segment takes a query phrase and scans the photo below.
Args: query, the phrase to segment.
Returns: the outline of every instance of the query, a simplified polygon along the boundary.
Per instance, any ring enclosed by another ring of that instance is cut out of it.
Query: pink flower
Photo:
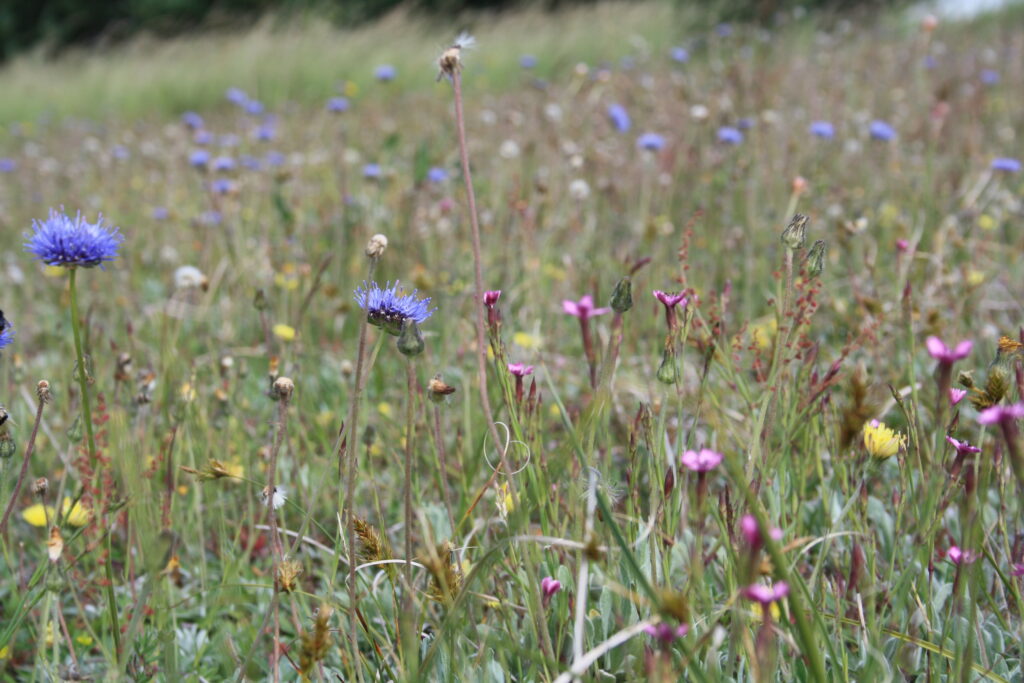
[[[509,363],[507,367],[510,373],[515,376],[520,378],[532,374],[534,371],[534,366],[530,365],[526,365],[523,363]]]
[[[978,417],[978,422],[984,425],[1002,423],[1005,421],[1011,422],[1017,419],[1024,418],[1024,403],[1017,403],[1010,405],[996,405],[982,411]]]
[[[740,526],[743,534],[749,545],[755,548],[760,548],[763,544],[763,540],[756,519],[753,515],[747,514],[741,518]],[[775,540],[781,540],[783,536],[782,530],[778,528],[772,528],[770,531],[771,538]]]
[[[562,589],[562,584],[557,580],[550,576],[546,576],[541,580],[542,604],[545,608],[548,606],[553,596]]]
[[[961,402],[966,395],[968,391],[962,389],[950,388],[949,393],[950,401],[952,406],[956,406],[960,402]]]
[[[680,459],[681,464],[691,470],[697,472],[706,472],[711,470],[718,466],[723,459],[723,455],[709,449],[701,449],[700,451],[686,450]]]
[[[896,247],[899,252],[906,252],[909,248],[909,244],[908,240],[904,239],[898,239],[896,242]]]
[[[973,342],[969,340],[963,341],[957,344],[955,348],[951,349],[941,340],[933,335],[926,338],[925,344],[930,355],[941,363],[950,365],[954,362],[967,357],[970,353],[973,346]]]
[[[659,622],[658,624],[645,626],[644,632],[657,640],[663,645],[667,646],[676,638],[685,636],[689,630],[688,624],[681,624],[674,627],[668,623],[664,622]]]
[[[1019,577],[1024,576],[1024,563],[1014,563],[1011,568],[1011,575],[1015,577]]]
[[[500,297],[501,294],[501,290],[496,290],[492,291],[485,291],[483,297],[483,302],[485,306],[490,307],[495,305]]]
[[[658,290],[654,290],[653,295],[664,305],[668,308],[671,308],[679,304],[685,307],[687,303],[687,297],[682,293],[671,294]]]
[[[590,317],[606,314],[612,310],[609,308],[595,308],[592,295],[585,295],[577,302],[566,300],[562,301],[563,312],[586,321]]]
[[[966,441],[962,442],[954,438],[947,435],[945,440],[957,450],[958,455],[967,455],[981,452],[980,448],[972,446]]]
[[[968,564],[973,563],[977,558],[977,554],[969,550],[963,550],[954,545],[948,549],[946,556],[949,561],[955,565]]]
[[[789,592],[789,587],[786,582],[781,581],[770,586],[766,586],[761,584],[752,584],[742,589],[741,594],[745,597],[766,606],[787,596]]]

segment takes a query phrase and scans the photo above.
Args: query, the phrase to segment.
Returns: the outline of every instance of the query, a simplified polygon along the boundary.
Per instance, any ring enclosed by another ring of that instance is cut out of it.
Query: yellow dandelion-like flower
[[[80,501],[75,502],[73,506],[70,497],[65,497],[62,504],[62,514],[66,522],[72,526],[79,527],[86,525],[91,520],[92,514],[91,510],[82,505]]]
[[[23,510],[22,517],[26,522],[35,527],[42,527],[47,526],[47,517],[51,520],[55,519],[55,511],[53,507],[47,506],[37,503]]]
[[[985,273],[978,270],[970,269],[972,270],[968,270],[966,279],[968,284],[972,286],[977,286],[984,283],[985,279]]]
[[[388,418],[392,417],[393,413],[393,409],[390,403],[386,402],[380,402],[377,407],[378,412],[383,416]]]
[[[0,649],[0,661],[4,660],[9,659],[10,655],[10,650],[9,646],[5,646]]]
[[[272,330],[274,335],[285,342],[290,342],[294,340],[296,336],[296,329],[286,324],[280,323],[274,325]]]
[[[85,647],[90,647],[94,642],[91,636],[86,634],[83,634],[76,636],[75,641],[79,644]]]
[[[877,420],[872,420],[863,426],[863,439],[865,447],[873,457],[881,459],[888,458],[898,453],[900,449],[906,445],[906,437]]]
[[[980,229],[988,231],[993,229],[997,226],[997,222],[991,215],[987,214],[982,214],[978,219],[978,226]]]

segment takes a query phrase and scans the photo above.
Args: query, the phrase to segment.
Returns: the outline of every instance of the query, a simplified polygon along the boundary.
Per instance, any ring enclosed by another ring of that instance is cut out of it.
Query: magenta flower
[[[521,363],[510,363],[506,366],[511,374],[519,378],[532,374],[534,371],[534,366]]]
[[[685,636],[689,630],[688,624],[680,624],[674,627],[670,624],[664,621],[653,625],[649,625],[644,628],[644,632],[659,641],[663,646],[667,646],[671,644],[673,640]]]
[[[753,515],[747,514],[742,517],[740,524],[741,530],[746,540],[750,546],[756,549],[763,546],[764,540],[761,535],[756,519]],[[783,536],[782,530],[778,528],[771,528],[770,535],[773,540],[781,540]]]
[[[681,303],[685,308],[687,301],[686,296],[682,293],[671,294],[658,290],[654,290],[653,295],[664,305],[669,308],[673,307]]]
[[[956,406],[960,402],[961,402],[966,395],[968,391],[962,389],[950,388],[949,392],[949,396],[950,400],[952,406]]]
[[[909,249],[909,241],[905,239],[898,239],[896,242],[896,247],[899,252],[907,252]]]
[[[741,594],[748,599],[759,603],[763,606],[767,606],[785,597],[789,594],[789,587],[786,582],[781,581],[770,586],[766,586],[761,584],[752,584],[742,589]]]
[[[960,441],[947,435],[945,438],[947,442],[953,446],[959,455],[963,456],[981,452],[980,448],[971,445],[965,441]]]
[[[978,422],[983,425],[996,424],[1001,424],[1005,422],[1011,423],[1015,420],[1024,418],[1024,403],[1017,403],[1010,405],[999,405],[993,406],[982,411],[978,417]]]
[[[969,340],[963,341],[957,344],[955,348],[951,349],[940,339],[934,336],[928,336],[925,342],[930,355],[941,363],[950,365],[956,361],[966,358],[970,353],[973,346],[973,342]]]
[[[701,449],[700,451],[688,450],[684,452],[680,459],[682,465],[693,471],[703,473],[712,470],[720,464],[724,456],[720,453],[707,449]]]
[[[541,581],[542,603],[545,608],[548,606],[553,596],[562,589],[562,584],[557,580],[550,576],[546,576]]]
[[[600,308],[595,308],[592,295],[585,295],[577,302],[569,300],[563,300],[562,305],[564,312],[585,321],[591,317],[606,314],[612,310],[606,307]]]
[[[1019,577],[1024,576],[1024,563],[1014,563],[1011,568],[1011,575],[1015,577]]]
[[[490,307],[495,305],[500,297],[501,294],[501,290],[495,290],[491,291],[485,291],[483,297],[483,301],[484,305]]]
[[[946,554],[947,559],[953,564],[958,566],[962,564],[969,564],[974,562],[978,558],[977,554],[969,550],[963,550],[954,545],[949,548]]]

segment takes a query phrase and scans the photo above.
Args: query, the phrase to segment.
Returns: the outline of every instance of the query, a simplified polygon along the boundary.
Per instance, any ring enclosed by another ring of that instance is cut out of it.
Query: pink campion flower
[[[925,343],[928,351],[931,356],[942,364],[952,365],[955,361],[966,358],[971,352],[973,345],[973,341],[967,340],[958,343],[953,349],[949,348],[940,338],[933,336],[926,337]]]
[[[949,395],[951,406],[956,406],[967,395],[967,391],[962,389],[950,388]]]
[[[485,291],[483,297],[483,301],[484,305],[490,307],[495,305],[500,297],[501,294],[501,290],[495,290],[491,291]]]
[[[981,452],[980,448],[971,445],[965,441],[960,441],[947,435],[945,438],[948,443],[954,447],[959,455],[968,455]]]
[[[673,294],[664,292],[660,290],[653,290],[653,295],[664,305],[669,308],[673,307],[681,303],[684,308],[687,302],[687,297],[682,293],[677,293]]]
[[[766,586],[762,584],[752,584],[742,589],[741,594],[748,599],[759,603],[763,606],[767,606],[785,597],[789,594],[789,587],[786,582],[781,581],[770,586]]]
[[[1011,575],[1015,577],[1020,577],[1024,576],[1024,563],[1014,563],[1011,568]]]
[[[680,624],[674,627],[670,624],[664,621],[653,625],[649,625],[644,628],[644,632],[657,640],[664,646],[668,646],[677,638],[685,636],[689,630],[688,624]]]
[[[898,251],[905,254],[909,249],[909,241],[905,239],[898,239],[895,244]]]
[[[688,450],[684,452],[680,459],[682,465],[693,471],[703,473],[711,470],[718,466],[722,461],[724,457],[721,453],[716,452],[709,449],[701,449],[700,451]]]
[[[1017,403],[1009,405],[999,405],[993,406],[982,411],[978,417],[978,422],[983,425],[996,424],[1001,424],[1004,422],[1012,422],[1018,419],[1024,418],[1024,403]]]
[[[740,523],[741,531],[749,545],[753,548],[758,549],[763,546],[764,542],[756,519],[753,515],[747,514],[742,517]],[[783,536],[782,530],[778,528],[771,528],[770,535],[773,540],[781,540]]]
[[[567,300],[563,300],[562,305],[564,312],[575,317],[585,320],[595,316],[602,315],[610,312],[611,308],[606,307],[600,308],[595,308],[592,295],[585,295],[577,302]]]
[[[521,378],[534,373],[534,366],[521,363],[509,363],[507,367],[510,373],[516,377]]]
[[[969,550],[963,550],[954,545],[949,548],[946,554],[947,559],[953,564],[958,566],[962,564],[969,564],[974,562],[977,558],[977,554]]]
[[[553,596],[562,589],[562,584],[557,580],[550,576],[546,576],[541,580],[542,602],[544,608],[548,606]]]

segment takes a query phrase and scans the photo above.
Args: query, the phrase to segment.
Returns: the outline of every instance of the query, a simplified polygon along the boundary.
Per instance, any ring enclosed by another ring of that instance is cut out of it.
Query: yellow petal
[[[273,334],[284,341],[290,341],[294,340],[296,333],[295,329],[288,325],[279,323],[273,326]]]
[[[385,402],[380,402],[377,407],[378,412],[385,417],[391,417],[393,413],[392,407],[389,403]]]
[[[52,520],[55,519],[55,512],[54,508],[37,503],[25,509],[22,513],[22,518],[31,525],[37,527],[43,527],[47,526],[47,517]]]
[[[76,636],[75,641],[79,644],[88,647],[92,645],[94,641],[89,635],[84,634]]]
[[[83,506],[80,502],[76,502],[72,508],[71,503],[71,499],[65,496],[62,506],[62,514],[67,522],[73,526],[80,527],[85,525],[90,521],[92,514],[91,510]]]

